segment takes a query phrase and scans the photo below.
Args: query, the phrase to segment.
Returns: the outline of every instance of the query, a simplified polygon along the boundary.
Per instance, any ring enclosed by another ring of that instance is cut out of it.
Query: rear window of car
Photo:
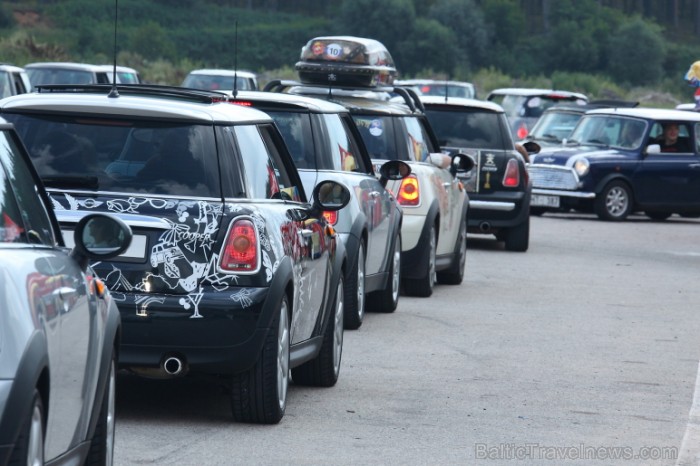
[[[28,68],[27,71],[32,86],[52,84],[91,84],[97,81],[96,75],[89,71],[54,68]],[[106,79],[99,82],[106,83]]]
[[[575,98],[564,98],[560,96],[555,96],[539,95],[533,96],[503,95],[492,95],[489,100],[502,106],[507,116],[511,118],[523,117],[540,118],[545,110],[555,105],[562,103],[568,103],[577,102],[580,100]],[[582,100],[581,103],[586,103]]]
[[[438,110],[427,108],[426,113],[433,129],[437,136],[441,146],[501,150],[505,149],[505,142],[501,133],[501,125],[499,121],[499,114],[491,112],[471,111],[456,111]]]
[[[53,116],[5,114],[6,119],[13,122],[29,151],[34,165],[47,187],[130,193],[162,194],[180,196],[221,197],[216,143],[213,126],[153,122],[135,119],[111,119],[75,116]]]
[[[557,111],[552,111],[544,113],[530,133],[530,137],[540,139],[549,139],[559,141],[569,136],[576,125],[584,113],[565,112]]]
[[[183,87],[206,90],[234,90],[234,76],[225,76],[211,75],[193,74],[186,77],[183,83]],[[245,77],[237,76],[235,80],[237,90],[256,90],[253,80]]]

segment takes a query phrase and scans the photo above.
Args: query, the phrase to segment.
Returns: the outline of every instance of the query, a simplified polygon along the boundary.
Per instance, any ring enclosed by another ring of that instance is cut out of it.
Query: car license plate
[[[560,197],[556,196],[533,194],[531,198],[531,206],[543,207],[560,208]]]
[[[131,243],[127,250],[118,256],[121,258],[144,259],[146,255],[147,236],[143,235],[133,235]],[[72,248],[75,246],[74,237],[74,231],[69,229],[62,228],[62,233],[66,247]]]

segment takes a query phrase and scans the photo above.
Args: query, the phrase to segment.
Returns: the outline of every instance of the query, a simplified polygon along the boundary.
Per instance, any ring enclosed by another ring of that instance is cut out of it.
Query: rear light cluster
[[[518,139],[521,140],[525,139],[528,136],[529,132],[527,126],[525,123],[521,123],[521,124],[518,128],[516,134]]]
[[[403,179],[396,197],[399,204],[403,206],[417,206],[420,202],[420,191],[418,179],[415,175],[410,175]]]
[[[520,172],[517,159],[510,159],[507,164],[502,183],[503,187],[518,187],[520,184]]]
[[[326,220],[330,225],[334,225],[337,223],[338,215],[337,211],[325,211],[324,210],[323,215]]]
[[[255,227],[252,221],[248,219],[239,219],[234,221],[230,227],[223,249],[220,260],[220,269],[227,272],[257,272],[260,262],[260,256],[257,232]]]

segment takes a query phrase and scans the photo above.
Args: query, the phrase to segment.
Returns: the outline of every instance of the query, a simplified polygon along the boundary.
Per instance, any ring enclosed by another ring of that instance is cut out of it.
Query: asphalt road
[[[236,424],[231,420],[229,402],[222,388],[210,381],[193,379],[149,380],[126,374],[118,376],[115,465],[332,465],[376,464],[387,465],[619,465],[663,465],[698,464],[688,459],[700,453],[690,420],[700,355],[700,236],[700,220],[675,217],[660,223],[636,216],[623,223],[604,222],[582,215],[532,217],[530,251],[512,254],[487,237],[470,236],[465,282],[458,286],[438,286],[432,298],[402,298],[395,314],[368,314],[360,330],[346,332],[341,374],[337,386],[325,389],[291,386],[285,418],[276,426]]]

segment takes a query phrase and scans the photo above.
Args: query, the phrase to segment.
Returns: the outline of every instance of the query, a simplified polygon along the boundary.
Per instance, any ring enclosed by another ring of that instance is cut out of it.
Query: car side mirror
[[[106,260],[120,255],[129,248],[133,235],[131,228],[122,220],[114,216],[98,213],[87,215],[80,220],[76,226],[74,233],[74,247],[71,254],[83,269],[87,268],[89,260]]]
[[[340,210],[350,202],[350,193],[347,187],[337,182],[330,180],[325,180],[316,185],[312,193],[313,199],[313,209],[321,211],[336,211]]]
[[[650,144],[646,149],[645,153],[648,155],[658,154],[661,153],[661,149],[659,144]]]
[[[522,144],[522,145],[528,153],[529,154],[536,154],[540,152],[541,148],[541,146],[537,143],[533,141],[528,141]]]
[[[451,171],[453,175],[455,175],[460,172],[467,172],[471,171],[475,167],[475,163],[474,159],[470,156],[464,153],[456,153],[452,158]]]
[[[388,181],[389,180],[400,180],[407,177],[411,174],[411,167],[405,162],[398,160],[391,160],[383,164],[379,169],[380,176],[379,181],[385,187]]]

